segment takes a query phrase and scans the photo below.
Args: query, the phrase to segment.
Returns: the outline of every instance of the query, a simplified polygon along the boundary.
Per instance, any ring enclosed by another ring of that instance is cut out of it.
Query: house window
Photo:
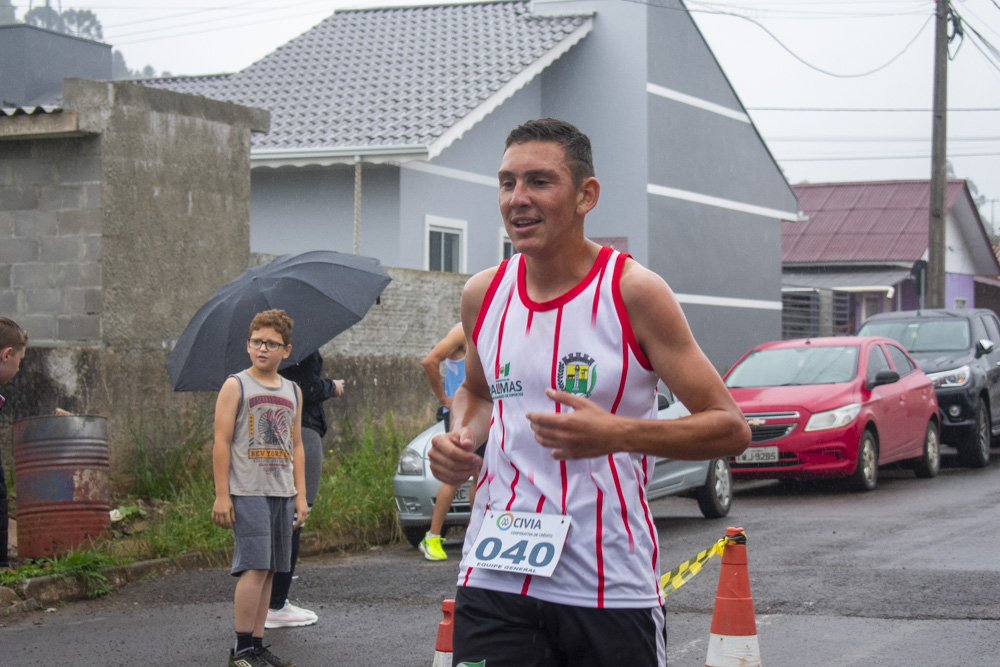
[[[954,298],[954,309],[965,309],[967,306],[967,300],[964,298]]]
[[[425,219],[426,231],[426,244],[427,248],[425,266],[426,270],[461,273],[466,272],[466,251],[467,221],[427,215]]]
[[[501,227],[500,232],[500,261],[511,258],[516,252],[512,242],[507,235],[505,230]]]

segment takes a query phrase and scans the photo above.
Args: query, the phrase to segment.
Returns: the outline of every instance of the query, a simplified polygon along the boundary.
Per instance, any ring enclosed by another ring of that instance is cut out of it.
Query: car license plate
[[[469,500],[470,486],[470,482],[466,482],[457,489],[454,497],[453,502],[467,503]]]
[[[740,455],[734,460],[738,463],[764,463],[777,462],[779,458],[778,446],[765,446],[763,447],[749,447]]]

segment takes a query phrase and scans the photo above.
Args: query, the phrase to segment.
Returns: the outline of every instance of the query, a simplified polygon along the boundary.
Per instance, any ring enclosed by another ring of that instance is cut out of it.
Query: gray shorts
[[[295,497],[232,496],[235,518],[233,525],[234,541],[234,553],[231,574],[238,577],[245,570],[270,570],[276,572],[288,572],[290,568],[291,544]]]

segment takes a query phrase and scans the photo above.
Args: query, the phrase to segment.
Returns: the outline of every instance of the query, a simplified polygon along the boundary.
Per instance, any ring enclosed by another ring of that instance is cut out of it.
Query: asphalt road
[[[669,499],[655,503],[664,571],[710,546],[732,525],[744,526],[748,535],[749,570],[763,664],[836,667],[940,665],[957,666],[995,665],[1000,651],[1000,489],[1000,452],[994,450],[990,467],[980,470],[957,468],[947,449],[940,478],[920,481],[906,470],[883,471],[877,491],[860,495],[830,484],[782,485],[771,482],[740,484],[730,518],[713,521],[702,519],[693,500]],[[0,665],[7,667],[64,665],[223,665],[231,639],[233,579],[222,568],[177,574],[128,586],[105,598],[0,619]],[[301,564],[292,600],[319,612],[321,621],[314,627],[269,631],[265,638],[277,654],[295,659],[300,666],[431,666],[442,598],[453,597],[460,545],[453,539],[446,547],[452,557],[447,563],[429,563],[415,550],[401,544],[349,556],[324,556]],[[717,557],[697,576],[667,599],[670,666],[704,666],[719,569]]]

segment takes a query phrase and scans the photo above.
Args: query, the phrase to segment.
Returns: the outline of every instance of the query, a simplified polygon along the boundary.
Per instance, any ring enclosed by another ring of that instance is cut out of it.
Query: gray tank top
[[[232,440],[229,482],[231,495],[289,497],[296,495],[293,472],[292,447],[292,430],[298,405],[298,396],[293,382],[281,377],[279,387],[273,388],[262,385],[245,370],[233,376],[240,383],[241,399]]]

